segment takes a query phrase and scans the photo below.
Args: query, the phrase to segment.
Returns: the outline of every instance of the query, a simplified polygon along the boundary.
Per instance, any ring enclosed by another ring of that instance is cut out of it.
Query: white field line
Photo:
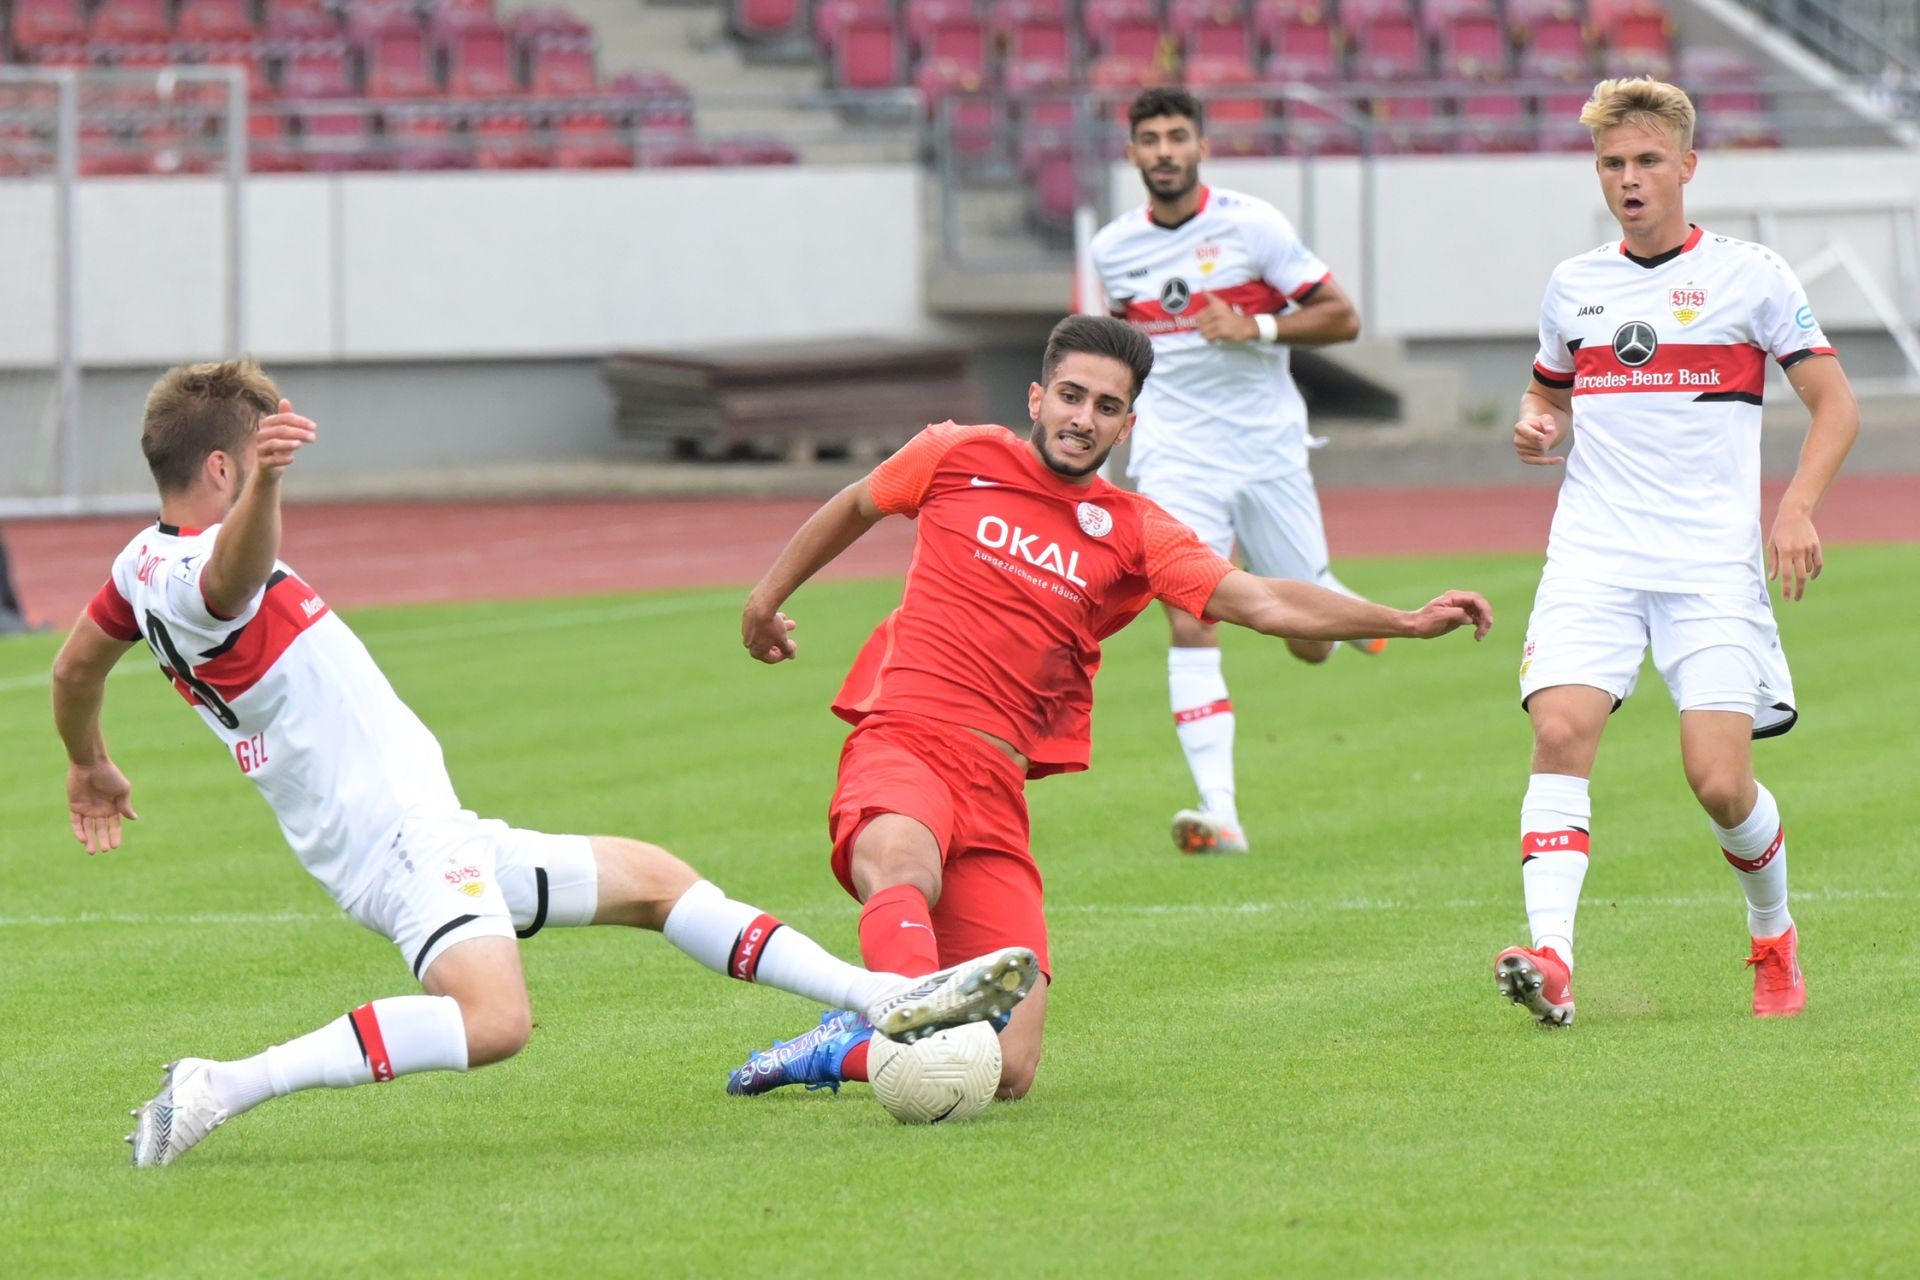
[[[370,626],[366,637],[375,648],[393,643],[539,632],[598,625],[610,625],[645,619],[700,612],[722,606],[742,606],[746,597],[738,590],[705,592],[671,598],[607,603],[602,606],[458,623],[434,623],[411,626]],[[0,678],[0,693],[47,689],[50,676],[42,672]],[[144,650],[132,650],[109,674],[116,677],[133,672],[154,670]]]
[[[1304,915],[1350,912],[1397,912],[1481,910],[1517,906],[1519,895],[1496,898],[1425,901],[1413,899],[1363,898],[1175,904],[1058,903],[1049,910],[1055,916],[1132,917],[1190,917],[1211,918],[1263,915],[1277,912]],[[108,924],[143,926],[260,926],[320,923],[353,924],[343,912],[286,911],[267,913],[224,912],[196,913],[83,912],[64,915],[0,915],[0,928],[56,928]],[[1730,894],[1700,894],[1677,896],[1597,896],[1587,905],[1669,908],[1715,907],[1728,905]],[[1794,893],[1792,902],[1909,901],[1920,895],[1881,889],[1828,888]],[[825,917],[852,911],[851,900],[844,904],[797,907],[781,914],[790,918]]]

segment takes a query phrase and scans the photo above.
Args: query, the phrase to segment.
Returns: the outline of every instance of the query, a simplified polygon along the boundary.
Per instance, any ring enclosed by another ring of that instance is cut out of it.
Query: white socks
[[[671,910],[662,931],[669,942],[710,969],[746,981],[773,986],[832,1008],[850,1008],[861,1012],[899,985],[898,975],[876,974],[833,956],[808,937],[755,907],[729,899],[715,884],[702,880],[684,893]]]
[[[1566,775],[1533,773],[1523,802],[1521,818],[1524,894],[1534,949],[1551,947],[1572,970],[1573,964],[1572,936],[1579,897],[1588,865],[1591,810],[1588,779]]]
[[[1750,815],[1737,827],[1728,829],[1712,824],[1726,860],[1732,868],[1747,900],[1749,932],[1755,938],[1771,938],[1784,933],[1793,924],[1787,908],[1787,862],[1783,828],[1776,800],[1764,785],[1758,785],[1758,799]]]
[[[317,1030],[241,1061],[215,1063],[209,1076],[212,1089],[230,1115],[238,1115],[271,1097],[320,1086],[351,1087],[427,1070],[467,1070],[467,1046],[463,1015],[453,998],[417,995],[383,998],[357,1008]]]
[[[1177,733],[1200,796],[1201,808],[1237,832],[1241,827],[1236,805],[1233,751],[1235,720],[1221,668],[1221,651],[1217,648],[1173,648],[1168,651],[1169,695]]]

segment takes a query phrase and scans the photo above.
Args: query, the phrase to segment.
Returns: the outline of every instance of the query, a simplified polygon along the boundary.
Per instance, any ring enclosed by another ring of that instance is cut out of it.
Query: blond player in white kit
[[[1320,507],[1309,466],[1305,403],[1290,375],[1289,348],[1351,341],[1360,323],[1353,303],[1280,212],[1262,199],[1200,184],[1199,163],[1209,155],[1199,102],[1180,88],[1150,88],[1131,103],[1129,158],[1140,170],[1149,201],[1103,227],[1091,244],[1092,261],[1114,313],[1153,339],[1154,373],[1140,395],[1128,470],[1138,489],[1191,528],[1219,555],[1231,556],[1237,543],[1245,567],[1256,575],[1299,580],[1351,594],[1332,574]],[[1248,846],[1237,808],[1233,753],[1235,722],[1214,625],[1168,605],[1172,642],[1168,659],[1170,700],[1176,727],[1201,803],[1174,816],[1173,840],[1188,853],[1244,852]],[[1289,651],[1309,663],[1325,662],[1338,646],[1327,641],[1289,640]],[[1357,642],[1363,652],[1380,652],[1385,640]]]
[[[1778,575],[1783,597],[1798,601],[1823,564],[1812,515],[1858,434],[1858,410],[1846,377],[1791,270],[1770,250],[1688,224],[1682,190],[1695,171],[1693,104],[1678,87],[1648,79],[1602,81],[1579,117],[1592,131],[1602,192],[1623,236],[1556,267],[1542,303],[1539,351],[1513,436],[1523,463],[1559,465],[1551,448],[1573,435],[1520,670],[1522,702],[1532,721],[1534,750],[1521,819],[1523,884],[1533,943],[1500,952],[1494,967],[1498,991],[1550,1026],[1572,1022],[1573,923],[1593,831],[1588,783],[1607,718],[1633,690],[1647,649],[1679,708],[1684,773],[1746,898],[1756,1016],[1793,1016],[1807,1000],[1787,898],[1787,850],[1778,803],[1753,774],[1751,740],[1788,731],[1798,714],[1765,583]],[[1799,464],[1763,543],[1760,530],[1760,410],[1769,356],[1778,363],[1812,416]]]
[[[427,994],[376,998],[315,1031],[237,1062],[187,1057],[168,1065],[161,1093],[134,1113],[133,1163],[166,1165],[227,1120],[274,1096],[323,1085],[343,1088],[433,1069],[461,1071],[509,1058],[527,1042],[532,1020],[517,942],[544,927],[614,924],[652,929],[712,970],[794,992],[828,1007],[863,1009],[880,1032],[902,1040],[1007,1012],[1030,988],[1038,968],[1032,952],[1012,947],[917,981],[843,963],[760,909],[732,900],[664,849],[627,839],[527,832],[462,809],[435,738],[400,700],[358,638],[315,591],[279,560],[281,474],[317,433],[255,364],[239,361],[176,367],[159,380],[148,398],[141,442],[160,494],[161,519],[131,540],[55,661],[54,716],[68,753],[71,829],[90,854],[119,847],[122,820],[134,818],[130,784],[110,758],[99,726],[107,674],[140,639],[269,803],[300,862],[356,921],[392,940]]]

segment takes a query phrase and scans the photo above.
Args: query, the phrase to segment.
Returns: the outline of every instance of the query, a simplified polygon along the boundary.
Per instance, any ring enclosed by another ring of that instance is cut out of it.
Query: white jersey
[[[1331,276],[1327,266],[1301,242],[1287,218],[1264,200],[1220,188],[1202,188],[1200,208],[1175,228],[1158,225],[1146,204],[1106,225],[1091,242],[1092,261],[1116,316],[1130,321],[1153,340],[1154,367],[1138,401],[1129,472],[1137,477],[1146,465],[1191,467],[1206,475],[1223,471],[1253,479],[1301,471],[1307,467],[1306,408],[1290,373],[1289,348],[1282,343],[1210,343],[1197,332],[1197,313],[1216,299],[1247,315],[1280,314]]]
[[[219,527],[195,532],[160,523],[138,534],[116,558],[110,578],[90,603],[89,616],[108,634],[125,641],[146,640],[169,679],[226,746],[236,766],[260,789],[302,865],[343,905],[352,904],[383,866],[375,854],[405,816],[459,813],[460,808],[436,738],[400,699],[352,630],[285,565],[277,565],[266,586],[232,619],[220,618],[208,608],[201,582]]]
[[[1552,525],[1546,572],[1649,591],[1764,590],[1759,509],[1761,407],[1769,354],[1786,368],[1809,356],[1834,354],[1790,268],[1766,247],[1696,229],[1681,248],[1651,261],[1632,257],[1618,241],[1560,263],[1550,279],[1542,306],[1534,376],[1545,386],[1572,391],[1574,440]]]

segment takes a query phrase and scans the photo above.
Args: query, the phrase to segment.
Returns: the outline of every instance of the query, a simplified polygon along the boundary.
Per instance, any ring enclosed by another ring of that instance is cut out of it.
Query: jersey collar
[[[202,533],[201,529],[178,526],[160,522],[156,526],[159,533],[167,536],[180,537],[195,537]]]
[[[1151,202],[1146,207],[1146,218],[1151,225],[1159,229],[1172,230],[1182,227],[1205,212],[1210,201],[1210,188],[1203,184],[1200,189],[1201,196],[1200,201],[1193,214],[1173,224],[1161,224],[1155,219]]]
[[[1705,231],[1697,225],[1691,224],[1691,232],[1685,242],[1680,246],[1649,258],[1638,257],[1628,251],[1626,239],[1622,239],[1619,245],[1619,253],[1638,266],[1650,269],[1663,265],[1684,253],[1693,250],[1702,240]]]

